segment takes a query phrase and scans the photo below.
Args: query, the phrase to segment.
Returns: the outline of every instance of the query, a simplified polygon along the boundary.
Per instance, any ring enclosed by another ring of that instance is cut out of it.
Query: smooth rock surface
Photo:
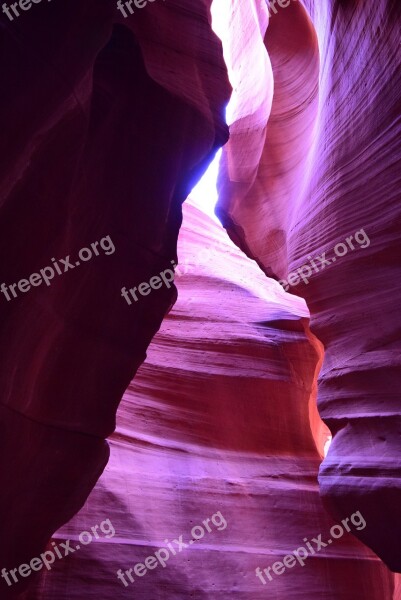
[[[214,1],[213,10],[230,9],[229,33],[224,40],[226,61],[238,103],[230,121],[231,139],[223,154],[218,211],[232,240],[262,268],[227,241],[224,231],[189,205],[180,238],[179,300],[162,324],[177,297],[175,287],[163,287],[129,307],[121,296],[121,287],[137,286],[171,266],[181,222],[181,202],[228,134],[223,115],[230,91],[221,46],[210,26],[210,0],[157,0],[127,20],[116,14],[115,0],[84,0],[78,5],[59,2],[38,4],[11,23],[1,14],[1,79],[0,246],[1,280],[9,285],[108,235],[117,249],[8,302],[1,296],[0,436],[0,567],[15,568],[43,552],[56,528],[53,543],[74,540],[106,518],[114,524],[116,536],[103,536],[46,570],[8,589],[2,578],[0,598],[14,598],[24,587],[23,600],[138,597],[143,599],[290,598],[401,600],[400,578],[389,571],[368,546],[393,570],[400,570],[401,496],[400,347],[398,327],[400,191],[399,99],[400,82],[399,7],[395,0],[381,0],[370,7],[360,2],[336,0],[293,2],[268,19],[265,0]],[[351,531],[300,566],[263,585],[255,574],[321,533],[326,540],[333,522],[324,509],[317,484],[318,471],[323,502],[338,521],[360,510],[367,527]],[[191,528],[221,510],[228,528],[208,533],[201,541],[125,589],[116,576],[181,534],[188,540]],[[311,268],[310,281],[296,283],[287,294],[267,275],[282,279],[324,252],[333,259],[333,248],[363,228],[370,244],[358,244],[324,268]],[[321,415],[334,437],[327,459],[320,461],[329,432],[316,411],[316,394]],[[109,456],[105,437],[111,435],[111,459],[96,487]],[[115,434],[115,414],[122,397]],[[220,248],[209,255],[204,247]]]
[[[401,288],[399,272],[401,211],[400,87],[400,39],[401,7],[397,1],[376,2],[373,6],[357,2],[309,2],[293,2],[272,16],[265,37],[266,50],[271,60],[274,94],[271,110],[262,121],[255,119],[254,103],[243,107],[231,129],[234,133],[224,150],[219,186],[221,192],[218,211],[233,240],[250,256],[254,257],[266,273],[282,280],[304,266],[307,277],[286,290],[305,298],[311,313],[312,331],[324,345],[325,355],[319,380],[319,412],[335,437],[320,471],[320,491],[333,515],[345,517],[356,504],[369,521],[369,527],[356,535],[372,548],[392,570],[401,571],[401,473],[400,328],[398,310]],[[254,158],[254,141],[257,134],[266,136],[260,156],[246,174],[242,168],[244,155]],[[245,119],[253,124],[248,134],[235,135],[235,128]],[[237,95],[246,94],[250,73],[237,83]],[[231,65],[235,76],[243,70],[239,60]],[[330,264],[317,260],[325,251]],[[353,235],[352,247],[345,241]],[[252,14],[263,23],[255,9]]]
[[[271,597],[303,600],[307,589],[328,600],[363,598],[367,600],[393,599],[394,577],[380,561],[348,532],[309,559],[263,585],[255,574],[256,567],[266,568],[318,535],[326,541],[333,522],[325,512],[318,493],[317,474],[321,460],[311,430],[309,416],[318,352],[307,331],[307,311],[303,301],[285,293],[275,281],[269,279],[228,240],[222,229],[194,207],[186,204],[178,251],[183,268],[176,280],[179,298],[150,345],[147,358],[125,394],[117,414],[117,430],[110,438],[111,460],[81,512],[55,535],[55,542],[71,538],[74,547],[81,532],[108,518],[115,528],[115,537],[97,540],[63,561],[58,561],[42,586],[31,590],[25,600],[48,600],[66,595],[72,600],[92,595],[104,598],[208,599],[236,597],[243,600]],[[191,528],[220,511],[228,526],[221,530],[210,524],[211,532],[160,566],[137,578],[126,589],[116,576],[118,569],[130,569],[182,534],[184,543],[189,543]]]
[[[1,448],[0,479],[6,485],[0,497],[0,568],[12,569],[43,552],[50,535],[79,510],[107,462],[108,448],[103,439],[115,429],[115,412],[123,394],[146,355],[146,349],[176,297],[176,288],[164,286],[142,305],[129,306],[121,296],[122,286],[133,287],[172,266],[182,214],[180,208],[197,173],[204,170],[215,150],[228,139],[223,110],[230,93],[220,42],[210,28],[207,1],[184,15],[179,9],[182,29],[180,76],[170,73],[169,87],[164,78],[176,54],[171,30],[163,45],[154,43],[155,55],[145,45],[160,34],[162,24],[170,30],[177,7],[150,6],[135,26],[118,23],[114,1],[97,2],[86,0],[77,5],[62,2],[42,3],[10,22],[5,15],[1,15],[1,41],[0,78],[3,90],[0,101],[1,146],[0,189],[0,283],[12,285],[64,257],[71,257],[72,265],[49,283],[18,293],[16,298],[1,295],[0,345],[3,351],[0,369],[1,418]],[[103,253],[77,266],[77,252],[106,237],[116,251]],[[0,597],[11,597],[31,581],[20,576],[18,585],[8,588],[2,578]],[[168,51],[171,55],[156,72],[152,64]],[[202,61],[209,67],[205,74]]]

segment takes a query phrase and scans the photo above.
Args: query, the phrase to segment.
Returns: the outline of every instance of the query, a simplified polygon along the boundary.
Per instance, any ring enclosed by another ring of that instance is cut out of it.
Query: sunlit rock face
[[[216,225],[194,208],[188,208],[179,248],[178,303],[175,286],[164,287],[128,306],[119,291],[149,280],[176,261],[182,202],[218,147],[228,140],[223,113],[230,91],[221,45],[210,26],[210,0],[157,0],[128,20],[116,15],[115,2],[41,3],[11,23],[2,15],[1,101],[0,254],[3,281],[13,283],[105,236],[112,238],[116,250],[8,303],[2,296],[1,347],[0,567],[12,569],[40,554],[55,531],[54,543],[78,537],[106,518],[114,524],[115,536],[100,538],[44,571],[9,588],[2,578],[0,598],[13,598],[28,585],[23,600],[139,597],[145,599],[277,598],[303,600],[309,596],[334,600],[362,595],[365,600],[400,600],[400,583],[369,547],[393,569],[399,569],[399,362],[396,299],[400,282],[396,272],[399,176],[396,137],[399,44],[395,3],[376,2],[373,10],[356,2],[293,2],[269,19],[264,1],[213,2],[214,13],[224,6],[229,11],[226,60],[238,104],[228,114],[232,137],[223,154],[218,211],[236,248]],[[324,509],[321,498],[338,520],[360,511],[366,521],[292,570],[263,583],[255,574],[319,535],[326,539],[333,522]],[[203,539],[127,587],[115,577],[118,569],[131,569],[173,538],[189,538],[190,529],[220,511],[228,527],[208,533]],[[287,294],[265,274],[281,279],[362,229],[369,235],[329,266],[313,268],[309,282],[294,283]],[[319,411],[335,437],[327,458],[320,464],[328,432],[316,411],[317,377],[320,366]],[[219,249],[199,259],[199,251],[217,243]],[[307,303],[312,315],[312,332],[309,328]]]
[[[30,589],[30,600],[46,600],[67,595],[72,600],[93,595],[106,599],[129,597],[159,600],[233,598],[262,600],[268,597],[302,600],[313,590],[319,598],[356,597],[362,589],[364,600],[392,599],[393,578],[381,561],[349,533],[293,569],[264,583],[255,574],[256,567],[266,568],[303,544],[303,537],[327,540],[332,521],[322,506],[316,477],[321,460],[308,417],[313,410],[315,374],[320,348],[309,332],[305,301],[285,293],[275,281],[267,279],[257,266],[230,242],[223,230],[195,208],[186,204],[178,251],[182,266],[177,278],[178,300],[149,347],[147,359],[125,393],[117,414],[117,430],[110,438],[111,456],[108,466],[81,512],[55,535],[55,541],[78,539],[79,534],[108,517],[116,530],[111,540],[104,536],[64,561],[58,561],[45,581]],[[191,529],[219,512],[222,516],[213,527],[198,541],[167,559],[165,568],[159,566],[131,582],[126,575],[127,588],[117,577],[118,569],[128,570],[182,535],[182,542],[189,543]]]
[[[355,533],[394,570],[401,570],[401,502],[400,329],[398,311],[401,284],[397,264],[400,253],[399,229],[401,224],[399,95],[400,85],[400,3],[380,1],[371,6],[361,2],[307,1],[279,9],[271,18],[264,39],[272,67],[273,100],[270,113],[261,115],[246,105],[231,128],[234,133],[224,151],[219,186],[221,192],[218,211],[232,238],[270,274],[282,280],[306,264],[303,281],[296,273],[285,289],[306,299],[311,312],[312,331],[325,346],[325,356],[319,379],[319,412],[335,437],[320,470],[320,491],[332,514],[343,517],[356,507],[363,512],[369,525],[363,532]],[[233,70],[244,73],[236,94],[246,96],[253,76],[244,72],[235,55]],[[250,132],[235,133],[243,121],[250,124]],[[254,150],[254,139],[263,137],[258,158]],[[252,162],[246,172],[243,168],[244,155]],[[261,20],[256,10],[252,10],[253,18]],[[332,251],[339,243],[338,256]]]

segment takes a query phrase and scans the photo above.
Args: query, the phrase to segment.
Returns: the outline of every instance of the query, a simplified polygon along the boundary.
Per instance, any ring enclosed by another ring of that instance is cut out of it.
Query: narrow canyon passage
[[[20,0],[0,10],[0,352],[0,600],[219,600],[355,600],[401,600],[401,329],[398,319],[401,294],[401,90],[400,1],[312,0],[59,0]],[[213,179],[213,194],[194,186],[208,167]]]
[[[147,359],[125,393],[117,414],[117,431],[110,437],[111,459],[81,512],[53,538],[78,540],[78,534],[107,514],[117,533],[112,539],[101,539],[76,553],[69,562],[57,562],[44,587],[31,590],[26,600],[48,600],[68,594],[68,599],[77,600],[96,592],[103,598],[115,598],[117,582],[120,587],[119,597],[141,597],[156,600],[207,600],[236,598],[248,600],[282,597],[293,600],[305,600],[305,585],[312,585],[319,598],[332,600],[362,597],[366,600],[393,599],[394,577],[378,558],[349,533],[295,567],[287,575],[257,578],[255,569],[265,569],[312,538],[327,539],[334,521],[327,516],[319,496],[317,475],[321,460],[310,426],[310,402],[319,352],[304,332],[308,325],[308,311],[303,300],[285,293],[278,283],[270,279],[230,241],[222,227],[189,201],[184,206],[184,220],[179,239],[178,300],[149,346]],[[132,569],[161,547],[182,535],[186,544],[190,538],[189,524],[194,527],[219,511],[227,524],[205,533],[204,537],[167,560],[165,569],[160,566],[131,581],[125,575],[126,588],[115,573]],[[313,426],[321,450],[327,434],[315,419]],[[232,589],[227,591],[227,577],[232,581]],[[352,576],[344,576],[352,564]]]

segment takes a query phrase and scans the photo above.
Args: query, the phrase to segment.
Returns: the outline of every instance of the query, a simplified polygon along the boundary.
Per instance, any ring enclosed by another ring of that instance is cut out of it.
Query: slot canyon
[[[0,482],[0,600],[81,600],[85,598],[159,600],[306,600],[401,600],[401,326],[396,324],[401,292],[401,3],[397,0],[212,0],[54,1],[21,0],[3,4],[1,16],[0,309]]]

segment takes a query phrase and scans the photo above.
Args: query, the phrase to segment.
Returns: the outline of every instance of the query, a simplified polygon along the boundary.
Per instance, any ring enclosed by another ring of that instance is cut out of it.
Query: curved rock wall
[[[321,492],[333,514],[344,518],[355,505],[366,515],[371,526],[357,536],[377,552],[390,568],[400,571],[401,495],[399,457],[401,448],[400,385],[400,331],[397,314],[400,286],[397,264],[400,253],[399,233],[401,220],[399,119],[400,51],[399,41],[400,5],[392,1],[377,2],[371,7],[359,2],[293,3],[273,14],[264,40],[271,61],[275,92],[270,116],[266,125],[264,150],[251,178],[239,184],[231,174],[252,145],[255,132],[238,140],[234,134],[223,152],[218,211],[232,238],[269,273],[282,280],[285,289],[306,299],[311,312],[312,331],[324,345],[325,357],[319,379],[319,412],[335,437],[320,471]]]
[[[307,594],[329,599],[362,597],[366,600],[393,600],[394,577],[378,558],[348,532],[296,566],[264,583],[256,576],[256,568],[265,569],[304,544],[303,539],[321,538],[325,544],[334,521],[328,517],[319,497],[317,474],[321,462],[308,421],[318,353],[308,334],[308,313],[304,301],[286,293],[228,240],[223,229],[186,202],[178,250],[181,265],[177,279],[178,300],[149,346],[147,359],[126,391],[117,414],[117,431],[110,437],[111,457],[108,466],[81,512],[55,535],[54,541],[59,544],[68,538],[77,544],[81,532],[108,517],[116,530],[111,539],[102,536],[63,561],[57,561],[47,577],[30,590],[29,600],[46,600],[67,595],[72,600],[95,594],[105,599],[131,597],[158,600],[210,600],[236,597],[242,600],[262,600],[268,597],[303,600]],[[181,536],[185,547],[168,557],[164,567],[133,571],[148,558]],[[203,537],[190,545],[190,530],[218,512],[222,515]],[[117,578],[118,570],[131,571],[132,583],[126,574],[125,583]]]
[[[0,332],[3,359],[0,367],[1,423],[0,567],[15,568],[43,552],[51,535],[82,508],[76,518],[56,533],[53,542],[80,541],[80,534],[107,517],[114,524],[115,536],[104,536],[46,570],[22,596],[26,600],[90,596],[119,597],[130,593],[116,577],[118,568],[126,569],[220,510],[228,522],[164,566],[134,583],[132,592],[143,598],[265,598],[271,592],[278,598],[352,598],[363,593],[364,600],[400,600],[399,579],[351,533],[375,551],[391,569],[399,570],[400,500],[399,332],[396,318],[400,164],[399,137],[399,9],[395,1],[379,2],[370,10],[359,2],[293,2],[268,20],[264,1],[219,2],[230,14],[231,36],[225,39],[226,60],[238,103],[230,121],[232,137],[223,154],[218,211],[232,239],[262,270],[224,238],[222,231],[192,207],[180,238],[180,300],[163,323],[176,298],[176,288],[165,286],[129,306],[120,293],[172,266],[181,220],[181,202],[228,135],[223,115],[230,91],[221,46],[210,26],[210,1],[172,0],[150,4],[131,20],[116,16],[115,2],[86,0],[77,6],[60,2],[38,4],[11,22],[1,15],[1,80],[7,82],[1,97],[0,258],[2,281],[10,285],[108,235],[116,250],[70,269],[61,277],[9,300],[3,293]],[[344,519],[359,510],[367,521],[290,572],[263,583],[255,574],[321,533],[325,537],[333,523],[323,509],[315,480],[320,467],[320,493],[335,518]],[[322,466],[320,457],[327,432],[315,410],[316,381],[321,359],[318,410],[335,437]],[[107,464],[109,449],[104,439],[114,431],[116,410],[126,389],[111,447],[111,461],[93,492],[89,494]],[[8,587],[2,578],[2,598],[16,597],[33,579]],[[218,242],[220,249],[202,266],[201,247]],[[288,295],[264,274],[287,280]],[[160,327],[143,366],[148,346]]]
[[[51,534],[79,510],[107,462],[108,448],[103,439],[115,429],[115,412],[124,392],[145,357],[146,348],[175,299],[177,290],[165,286],[141,305],[129,306],[121,296],[122,286],[132,287],[169,267],[176,256],[176,243],[181,220],[181,205],[197,172],[203,170],[214,150],[228,139],[223,110],[230,94],[220,43],[211,29],[208,3],[199,3],[198,9],[184,12],[186,2],[163,8],[150,5],[137,29],[117,22],[114,2],[83,1],[79,6],[58,2],[36,5],[10,22],[4,13],[1,18],[1,79],[4,83],[0,114],[2,133],[0,191],[0,249],[1,281],[10,286],[67,256],[76,257],[79,251],[104,238],[110,250],[79,266],[74,261],[50,282],[13,296],[1,295],[0,343],[3,351],[0,373],[1,409],[1,455],[0,478],[5,484],[0,497],[0,567],[14,568],[42,552]],[[177,52],[168,46],[173,36],[156,46],[156,58],[146,46],[160,31],[160,23],[172,21],[179,4],[185,40],[181,38],[182,82],[169,67]],[[162,67],[164,77],[155,76],[152,61],[169,50]],[[30,581],[21,578],[19,583],[0,593],[13,596]],[[174,95],[164,79],[171,70],[170,88],[177,84]],[[208,64],[207,75],[202,60]]]

